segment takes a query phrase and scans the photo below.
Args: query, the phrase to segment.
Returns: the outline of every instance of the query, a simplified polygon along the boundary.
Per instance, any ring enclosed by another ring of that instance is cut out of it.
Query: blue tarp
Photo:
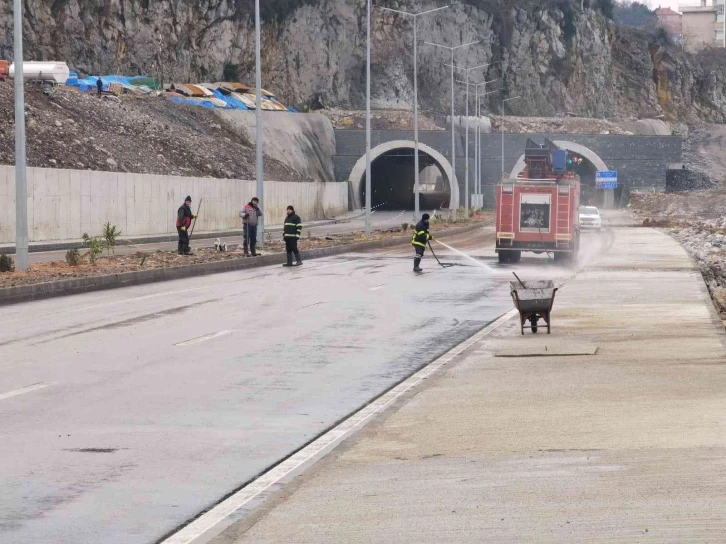
[[[117,83],[126,86],[138,86],[134,81],[140,79],[145,79],[149,77],[145,75],[133,76],[130,77],[117,75],[105,75],[100,77],[103,84],[102,91],[109,91],[111,83]],[[66,85],[78,87],[83,92],[93,92],[97,90],[96,84],[99,76],[89,76],[85,78],[78,78],[77,73],[72,71]],[[249,110],[249,108],[241,101],[229,95],[225,95],[218,90],[214,90],[215,97],[224,101],[227,109]],[[202,107],[212,108],[221,107],[201,98],[195,98],[173,97],[170,99],[176,103]],[[287,110],[296,114],[296,109],[291,107]],[[268,97],[263,96],[263,100],[271,100],[275,97]]]
[[[214,104],[201,98],[190,98],[176,97],[172,97],[170,101],[180,104],[210,108],[215,108],[218,107]]]
[[[76,74],[75,78],[69,77],[66,83],[67,85],[79,87],[81,91],[87,92],[96,90],[96,83],[99,77],[92,75],[85,78],[79,79]],[[110,84],[117,83],[124,85],[134,85],[133,80],[136,79],[149,77],[147,76],[135,76],[131,77],[116,75],[103,75],[105,76],[100,76],[103,84],[103,90],[108,92]]]
[[[214,93],[216,97],[226,102],[228,109],[232,109],[249,110],[244,103],[238,100],[230,95],[225,95],[218,90],[215,90]]]

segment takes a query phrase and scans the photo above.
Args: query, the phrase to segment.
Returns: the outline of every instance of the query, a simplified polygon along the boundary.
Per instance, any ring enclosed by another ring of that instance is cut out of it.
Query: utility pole
[[[481,69],[498,63],[489,63],[467,68],[468,67],[455,67],[452,62],[451,69],[459,69],[465,71],[466,79],[463,83],[466,85],[466,115],[465,144],[465,211],[468,218],[469,211],[470,190],[469,175],[469,85],[469,72],[473,70]]]
[[[371,208],[372,202],[371,189],[371,161],[370,157],[371,143],[371,111],[370,107],[371,77],[370,67],[371,61],[371,22],[372,0],[367,0],[367,34],[366,67],[366,139],[365,143],[366,165],[366,180],[365,189],[366,193],[365,204],[366,209],[365,216],[365,233],[368,237],[371,233]]]
[[[418,13],[414,13],[383,7],[379,9],[412,17],[413,21],[414,66],[414,161],[415,177],[414,190],[415,223],[419,220],[420,213],[419,154],[418,119],[418,86],[417,63],[417,21],[418,17],[446,9],[451,6],[447,5],[442,7],[437,8]]]
[[[442,48],[451,52],[451,138],[451,154],[452,178],[449,182],[451,186],[456,180],[456,165],[455,126],[454,114],[455,114],[454,74],[455,64],[455,52],[459,49],[471,46],[479,43],[484,40],[479,40],[451,47],[430,42],[425,42],[426,45]],[[468,200],[465,204],[467,212],[468,210]]]
[[[21,0],[14,0],[13,6],[14,12],[14,62],[15,126],[15,178],[16,222],[16,270],[27,271],[29,267],[28,249],[29,245],[27,207],[26,160],[26,146],[24,96],[23,38],[23,27],[22,4]]]
[[[260,16],[260,0],[255,0],[255,52],[256,74],[256,178],[257,196],[264,207],[266,204],[264,198],[263,157],[263,150],[262,146],[263,138],[262,115],[261,80],[261,39]],[[265,216],[264,215],[259,218],[258,229],[258,235],[259,247],[264,247],[265,238],[264,231]]]
[[[467,101],[468,99],[468,90],[470,86],[475,86],[476,105],[475,110],[477,117],[477,127],[476,134],[478,139],[479,115],[479,89],[482,85],[486,89],[486,84],[496,82],[502,78],[498,78],[478,83],[472,83],[465,81],[457,80],[457,83],[465,84],[467,88]],[[479,163],[475,162],[475,190],[476,194],[479,194],[477,187],[477,177],[479,174]],[[477,153],[477,142],[475,142],[475,161],[479,161]],[[500,89],[489,93],[485,93],[481,96],[485,96],[494,92],[500,92]],[[484,66],[490,66],[488,65],[481,65],[470,69],[480,68]],[[468,146],[468,130],[467,132],[467,148]],[[468,175],[467,177],[467,187],[468,185]],[[467,154],[467,163],[468,161],[468,152]]]
[[[504,135],[503,131],[504,119],[503,120],[504,104],[507,102],[521,98],[518,96],[516,97],[509,98],[501,101],[500,110],[501,122],[500,120],[501,128],[501,167],[502,177],[504,174]]]
[[[478,169],[477,178],[477,193],[482,200],[481,206],[483,206],[483,190],[481,178],[481,132],[479,124],[478,125],[479,133],[477,138],[478,140],[478,154],[479,156],[477,160]],[[487,84],[497,81],[502,78],[498,78],[493,80],[483,82],[478,85],[476,89],[478,106],[479,108],[478,120],[480,123],[480,114],[481,98],[496,93],[501,92],[501,89],[483,93],[484,94],[479,95],[479,86],[483,85],[485,90]]]

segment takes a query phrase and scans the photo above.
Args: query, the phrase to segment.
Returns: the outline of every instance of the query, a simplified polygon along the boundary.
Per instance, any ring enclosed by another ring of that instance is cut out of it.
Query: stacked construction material
[[[256,110],[256,98],[254,89],[240,83],[232,82],[220,82],[216,83],[188,84],[176,84],[164,85],[163,95],[173,102],[186,105],[210,108],[249,110]],[[149,94],[157,90],[162,90],[162,85],[158,80],[144,75],[130,77],[117,75],[91,76],[84,78],[79,78],[75,72],[71,72],[66,84],[78,88],[83,92],[95,92],[97,88],[97,81],[100,77],[103,84],[102,92],[118,95],[124,93],[129,93],[138,95]],[[278,101],[272,93],[266,90],[261,89],[262,99],[261,109],[265,111],[285,111],[296,112],[295,108],[288,108]]]
[[[141,76],[129,77],[117,75],[93,76],[89,76],[85,78],[79,78],[75,72],[72,72],[65,84],[79,88],[83,92],[92,92],[97,90],[97,80],[100,78],[103,84],[102,90],[105,92],[112,92],[113,94],[130,93],[138,95],[149,94],[160,85],[153,79],[146,76]]]

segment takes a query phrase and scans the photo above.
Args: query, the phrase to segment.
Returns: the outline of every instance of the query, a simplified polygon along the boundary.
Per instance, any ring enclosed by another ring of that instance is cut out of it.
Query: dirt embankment
[[[722,319],[726,321],[726,189],[685,193],[659,194],[633,194],[629,206],[634,215],[642,221],[644,226],[662,228],[680,242],[699,267],[715,305]]]
[[[175,104],[162,97],[146,96],[97,97],[94,93],[83,94],[71,87],[60,86],[46,93],[40,86],[26,84],[26,116],[28,165],[38,167],[143,173],[149,174],[240,179],[255,179],[255,146],[244,136],[209,109]],[[14,165],[14,95],[12,82],[0,82],[0,164]],[[287,181],[308,181],[307,177],[268,157],[265,161],[265,174],[268,179]]]

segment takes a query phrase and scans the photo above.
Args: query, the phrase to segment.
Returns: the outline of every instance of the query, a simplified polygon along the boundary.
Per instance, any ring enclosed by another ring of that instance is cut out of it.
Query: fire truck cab
[[[567,151],[561,149],[547,138],[542,146],[528,138],[525,151],[525,169],[515,178],[503,179],[496,189],[496,250],[500,263],[514,263],[520,261],[522,251],[553,253],[556,261],[575,261],[579,247],[580,231],[579,225],[580,179],[575,173],[567,171]]]

